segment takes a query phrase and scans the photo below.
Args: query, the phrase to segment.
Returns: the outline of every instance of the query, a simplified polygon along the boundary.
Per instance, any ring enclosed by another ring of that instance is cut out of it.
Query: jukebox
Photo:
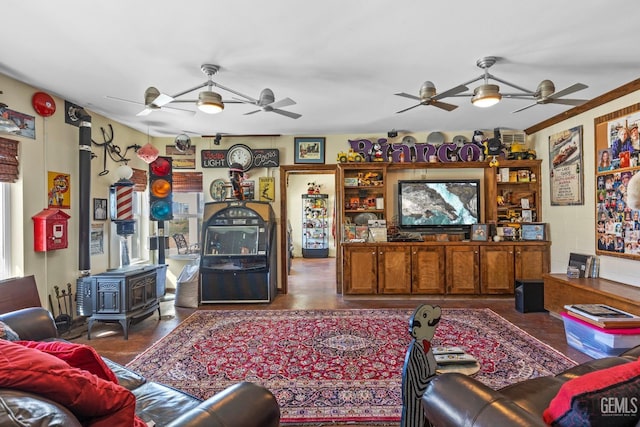
[[[277,254],[275,214],[269,202],[245,201],[225,201],[204,204],[200,265],[200,303],[227,303],[234,302],[245,303],[272,302],[277,292]]]

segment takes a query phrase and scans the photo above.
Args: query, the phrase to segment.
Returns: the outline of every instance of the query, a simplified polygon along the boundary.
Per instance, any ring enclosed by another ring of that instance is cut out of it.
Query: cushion
[[[36,349],[52,355],[66,362],[72,367],[82,369],[88,371],[102,379],[118,384],[118,380],[116,376],[92,347],[85,345],[59,341],[44,342],[32,341],[17,341],[17,343],[27,347]]]
[[[5,323],[1,321],[0,322],[0,339],[3,339],[11,341],[15,341],[19,340],[19,336],[18,335],[10,326]]]
[[[135,416],[135,397],[131,392],[115,383],[103,379],[87,371],[72,367],[67,363],[53,355],[9,341],[0,340],[0,387],[25,391],[37,394],[59,403],[69,409],[85,426],[96,427],[130,426],[142,427],[146,424]]]
[[[640,361],[635,361],[592,372],[568,381],[564,383],[543,414],[544,421],[549,425],[561,427],[568,426],[635,426],[640,419]]]

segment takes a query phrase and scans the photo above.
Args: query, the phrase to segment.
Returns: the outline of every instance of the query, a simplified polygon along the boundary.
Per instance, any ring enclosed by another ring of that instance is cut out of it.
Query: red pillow
[[[27,347],[36,349],[52,355],[66,362],[72,367],[82,369],[88,371],[102,379],[118,384],[118,380],[116,376],[92,347],[86,345],[69,343],[60,341],[43,342],[31,341],[17,341],[17,343]]]
[[[83,425],[93,427],[106,427],[123,426],[143,427],[147,425],[135,415],[135,396],[125,388],[83,370],[71,367],[65,362],[52,355],[12,342],[0,340],[0,387],[16,389],[40,395],[56,402],[66,407],[76,415]]]
[[[562,427],[567,426],[635,426],[640,419],[640,361],[635,361],[596,371],[568,381],[562,385],[559,391],[543,414],[544,421],[549,425]]]

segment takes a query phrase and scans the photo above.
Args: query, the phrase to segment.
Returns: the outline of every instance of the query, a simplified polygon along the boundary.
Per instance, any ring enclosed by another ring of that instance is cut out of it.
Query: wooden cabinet
[[[538,281],[544,274],[549,273],[550,259],[550,254],[548,246],[536,245],[527,245],[515,246],[515,278],[525,280],[533,279]]]
[[[422,242],[409,244],[397,242],[375,243],[343,243],[344,272],[342,276],[343,290],[345,295],[403,294],[410,295],[510,295],[514,293],[514,286],[517,279],[540,280],[549,268],[549,243],[521,241],[515,242]]]
[[[378,273],[377,250],[375,245],[351,245],[348,247],[344,247],[344,255],[343,285],[345,294],[378,294]]]
[[[476,245],[452,245],[446,247],[446,289],[448,294],[478,294],[480,289],[479,285],[480,281],[479,258],[479,247]]]
[[[481,283],[481,294],[513,294],[514,290],[515,276],[514,277],[515,266],[514,262],[515,258],[514,249],[514,245],[492,245],[480,247]]]
[[[381,294],[407,294],[411,292],[411,281],[412,283],[411,272],[412,267],[411,260],[411,251],[409,246],[385,246],[377,245],[378,255],[378,292]]]
[[[523,216],[523,210],[531,211],[531,222],[542,222],[542,213],[541,208],[542,204],[540,179],[541,175],[541,160],[501,160],[498,168],[484,168],[485,197],[485,222],[509,223]],[[522,206],[522,198],[527,200],[529,206]]]
[[[444,294],[446,290],[445,271],[445,248],[441,246],[421,246],[415,245],[411,247],[411,293],[416,294]]]
[[[411,251],[409,246],[380,246],[364,244],[345,247],[344,258],[345,265],[343,281],[345,294],[411,294]]]

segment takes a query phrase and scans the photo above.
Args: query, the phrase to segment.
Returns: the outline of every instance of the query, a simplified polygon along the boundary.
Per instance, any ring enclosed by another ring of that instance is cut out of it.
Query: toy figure
[[[431,425],[424,415],[421,402],[422,396],[430,379],[435,376],[437,364],[431,348],[431,341],[434,337],[437,325],[441,317],[441,307],[424,304],[417,308],[409,321],[409,332],[413,339],[408,348],[402,373],[402,395],[403,403],[401,427],[423,427]]]
[[[239,163],[234,163],[230,165],[229,174],[233,190],[233,195],[236,199],[240,200],[244,200],[244,193],[241,184],[244,178],[244,173],[242,167]]]

